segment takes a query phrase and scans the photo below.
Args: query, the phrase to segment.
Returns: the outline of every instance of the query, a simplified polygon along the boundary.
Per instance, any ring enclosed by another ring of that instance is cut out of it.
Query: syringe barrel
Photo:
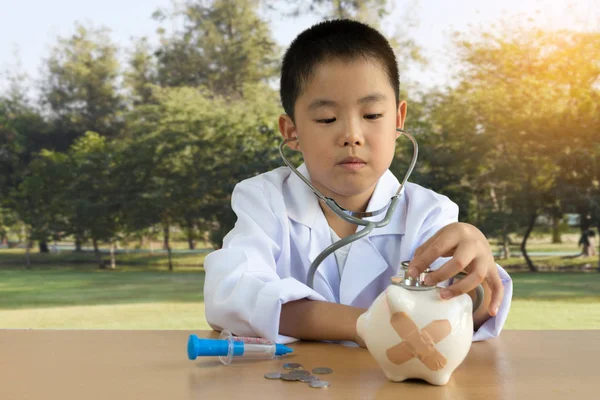
[[[270,359],[274,357],[276,348],[275,344],[251,344],[245,343],[242,358],[253,358]]]
[[[223,330],[219,339],[228,341],[230,350],[226,356],[220,356],[219,359],[223,364],[227,365],[231,364],[234,358],[245,359],[271,359],[275,356],[276,348],[275,342],[263,338],[234,336],[228,330]],[[239,354],[233,350],[239,345],[243,345],[243,353]]]
[[[231,364],[234,358],[253,359],[271,359],[275,357],[291,353],[293,349],[266,339],[247,337],[238,337],[234,336],[229,332],[224,330],[221,334],[220,339],[199,338],[193,334],[189,336],[187,350],[189,359],[194,360],[199,356],[218,356],[221,362],[226,365]]]

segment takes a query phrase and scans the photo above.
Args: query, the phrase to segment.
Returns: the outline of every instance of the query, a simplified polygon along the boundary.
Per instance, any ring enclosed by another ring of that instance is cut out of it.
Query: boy
[[[365,345],[356,332],[356,320],[389,284],[403,260],[411,260],[409,274],[415,276],[430,266],[434,269],[426,283],[431,285],[447,280],[463,269],[469,275],[440,293],[444,299],[471,291],[482,282],[485,292],[485,301],[474,316],[474,341],[498,336],[507,315],[512,293],[512,283],[507,273],[495,263],[486,237],[472,225],[457,223],[458,207],[447,198],[408,182],[390,223],[345,247],[323,261],[315,275],[314,290],[306,286],[307,272],[315,257],[334,241],[355,233],[358,227],[342,220],[329,210],[289,168],[282,167],[238,183],[232,194],[232,207],[238,218],[235,227],[225,238],[223,248],[212,253],[205,260],[205,307],[208,323],[217,330],[227,329],[238,335],[263,337],[285,343],[298,339],[352,341]],[[280,92],[285,114],[279,118],[279,128],[283,138],[298,138],[288,146],[302,153],[305,162],[299,169],[325,196],[334,198],[344,209],[364,212],[383,208],[399,187],[399,182],[388,169],[393,159],[398,127],[403,129],[407,108],[406,102],[399,100],[399,77],[395,56],[387,40],[377,31],[361,23],[348,20],[336,20],[318,24],[301,33],[290,46],[283,60]]]

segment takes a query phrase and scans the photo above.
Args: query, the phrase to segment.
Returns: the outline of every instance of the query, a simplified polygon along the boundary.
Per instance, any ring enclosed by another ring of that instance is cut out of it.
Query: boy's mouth
[[[356,157],[346,157],[338,164],[341,166],[345,169],[349,170],[354,171],[361,169],[366,165],[366,162],[360,158]]]

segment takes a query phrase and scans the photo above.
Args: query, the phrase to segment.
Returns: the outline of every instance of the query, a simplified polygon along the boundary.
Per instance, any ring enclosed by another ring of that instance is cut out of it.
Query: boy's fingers
[[[419,274],[425,270],[437,259],[451,252],[457,245],[457,239],[453,237],[447,238],[449,237],[440,236],[429,242],[427,242],[421,246],[421,251],[419,255],[415,254],[415,258],[410,261],[408,273],[411,277],[416,278]]]
[[[425,280],[425,283],[430,286],[449,279],[453,277],[466,268],[474,259],[474,254],[467,246],[459,245],[457,248],[451,259],[438,269],[428,274]]]
[[[504,287],[501,279],[496,269],[487,280],[491,291],[491,297],[490,304],[488,309],[488,313],[492,316],[497,315],[498,310],[502,302],[504,294]]]
[[[439,236],[452,226],[456,224],[457,223],[452,223],[437,231],[437,232],[417,248],[414,253],[413,258],[419,258],[424,251],[430,247],[433,242],[437,240]]]
[[[441,230],[437,232],[420,246],[416,249],[413,258],[418,258],[429,245],[432,242],[437,238]]]
[[[464,278],[453,284],[447,288],[442,290],[440,294],[443,299],[448,299],[462,294],[467,293],[473,290],[483,281],[483,277],[478,274],[475,269]]]

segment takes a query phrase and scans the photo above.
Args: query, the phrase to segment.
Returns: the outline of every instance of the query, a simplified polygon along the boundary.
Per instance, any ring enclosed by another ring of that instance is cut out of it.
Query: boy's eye
[[[372,120],[378,119],[382,117],[382,114],[368,114],[364,116],[364,118]]]
[[[336,118],[328,118],[326,119],[322,119],[316,120],[317,123],[321,123],[328,124],[332,123],[336,121]]]

